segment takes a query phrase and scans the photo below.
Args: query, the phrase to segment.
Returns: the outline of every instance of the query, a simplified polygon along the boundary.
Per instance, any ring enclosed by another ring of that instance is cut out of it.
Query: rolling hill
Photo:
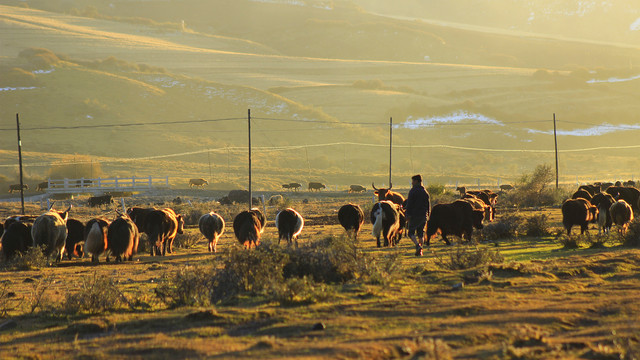
[[[20,113],[25,130],[23,140],[27,150],[52,159],[68,154],[87,154],[111,163],[107,171],[118,174],[167,172],[176,177],[208,176],[209,161],[215,170],[236,168],[237,184],[243,176],[247,108],[253,110],[255,146],[271,148],[257,151],[260,186],[271,187],[294,176],[303,181],[317,179],[335,184],[366,183],[373,177],[383,181],[387,166],[388,118],[394,118],[394,168],[397,176],[423,171],[430,182],[509,181],[539,163],[553,161],[552,113],[558,113],[560,150],[635,145],[639,108],[634,96],[640,84],[633,64],[640,56],[634,47],[483,31],[375,15],[346,1],[289,3],[285,2],[183,0],[179,2],[167,1],[28,1],[30,8],[19,7],[17,1],[0,1],[0,36],[3,56],[0,60],[0,95],[2,169],[13,169],[15,113]],[[639,164],[633,148],[561,153],[563,180],[633,177]],[[137,165],[116,159],[142,158],[196,152]],[[46,176],[46,166],[33,167],[34,176]],[[73,127],[60,130],[35,130],[54,126]],[[107,123],[113,127],[86,128]],[[144,123],[155,125],[117,126]]]

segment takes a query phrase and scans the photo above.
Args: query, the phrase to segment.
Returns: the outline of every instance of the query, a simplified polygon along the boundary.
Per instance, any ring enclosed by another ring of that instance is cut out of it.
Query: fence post
[[[115,180],[115,186],[113,186],[117,189],[119,187],[118,182],[118,178],[116,175]]]
[[[132,178],[132,186],[130,187],[135,188],[135,174]]]
[[[169,176],[167,176],[166,179],[166,186],[169,187]]]
[[[124,196],[122,199],[121,197],[121,201],[123,212],[124,213],[126,213],[126,208]]]

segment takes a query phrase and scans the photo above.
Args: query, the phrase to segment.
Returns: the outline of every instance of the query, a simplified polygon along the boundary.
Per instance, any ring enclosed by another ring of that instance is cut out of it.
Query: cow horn
[[[54,206],[55,204],[55,201],[52,201],[50,204],[49,208],[48,209],[49,212]]]
[[[123,216],[122,212],[121,214],[120,211],[117,209],[115,209],[116,214],[119,216]]]
[[[374,182],[372,182],[372,188],[377,191],[378,189],[375,187]]]

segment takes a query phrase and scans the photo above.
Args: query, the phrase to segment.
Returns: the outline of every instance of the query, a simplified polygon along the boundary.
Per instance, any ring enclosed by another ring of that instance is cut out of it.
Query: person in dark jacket
[[[422,175],[416,175],[412,177],[412,188],[409,192],[405,208],[406,216],[409,226],[409,236],[416,246],[416,256],[422,256],[423,252],[422,248],[424,241],[424,231],[431,208],[429,195],[422,183]]]

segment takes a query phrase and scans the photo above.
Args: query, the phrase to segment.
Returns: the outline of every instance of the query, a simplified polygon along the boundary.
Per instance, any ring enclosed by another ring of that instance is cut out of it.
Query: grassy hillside
[[[159,123],[232,118],[239,120],[89,129],[24,130],[25,150],[35,153],[84,154],[113,159],[112,173],[168,171],[184,178],[209,175],[209,162],[224,169],[236,166],[238,179],[244,177],[246,160],[243,149],[224,151],[226,147],[246,147],[246,111],[251,107],[254,118],[254,147],[302,146],[256,151],[255,167],[262,170],[262,186],[271,187],[295,177],[337,184],[383,182],[388,166],[386,149],[389,117],[394,118],[394,173],[400,177],[423,171],[431,182],[511,181],[540,162],[553,163],[552,113],[557,112],[560,150],[635,145],[640,110],[634,95],[639,89],[638,71],[628,66],[640,53],[630,48],[479,32],[374,16],[338,0],[333,8],[240,1],[227,4],[190,0],[185,3],[120,1],[112,7],[100,2],[27,2],[47,11],[0,5],[0,36],[6,37],[0,62],[0,96],[3,150],[15,151],[14,114],[20,112],[24,128],[104,124]],[[635,148],[561,153],[562,180],[637,177],[638,162]],[[116,159],[187,153],[197,153],[153,160],[165,163],[142,166],[143,161],[125,162]],[[193,164],[193,170],[181,171],[172,162]],[[431,47],[440,49],[426,62],[424,50]],[[9,169],[16,161],[8,154],[3,169]],[[32,47],[49,49],[41,54],[24,50]],[[46,176],[46,166],[37,175]]]

